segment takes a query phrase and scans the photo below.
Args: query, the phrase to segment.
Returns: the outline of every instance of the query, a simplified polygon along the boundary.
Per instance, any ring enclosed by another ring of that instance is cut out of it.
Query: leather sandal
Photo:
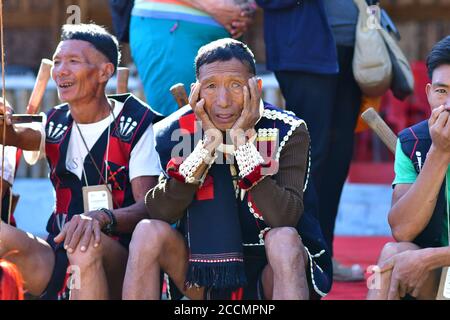
[[[351,282],[362,281],[365,279],[364,276],[364,271],[362,267],[358,264],[354,264],[351,266],[345,266],[333,258],[332,260],[333,266],[333,280],[343,282]]]

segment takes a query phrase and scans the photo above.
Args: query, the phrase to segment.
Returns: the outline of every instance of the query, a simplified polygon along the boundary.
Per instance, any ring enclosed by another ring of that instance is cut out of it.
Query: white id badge
[[[439,287],[438,294],[436,298],[438,300],[450,300],[450,271],[449,267],[443,267]]]
[[[84,210],[86,212],[97,210],[104,208],[112,210],[113,209],[112,198],[110,191],[108,189],[111,185],[105,186],[107,185],[98,185],[94,186],[84,186],[82,189],[83,194]]]

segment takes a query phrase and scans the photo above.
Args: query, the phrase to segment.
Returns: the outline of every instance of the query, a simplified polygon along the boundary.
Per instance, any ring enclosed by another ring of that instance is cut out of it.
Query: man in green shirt
[[[430,118],[402,131],[399,135],[395,159],[395,176],[392,204],[388,217],[393,236],[397,242],[385,244],[378,261],[379,273],[378,286],[369,290],[367,299],[399,299],[408,295],[420,299],[435,299],[438,289],[442,267],[450,266],[450,249],[448,245],[448,185],[446,177],[449,170],[450,154],[450,36],[447,36],[433,47],[427,59],[427,67],[431,82],[426,85],[426,92],[432,112]]]

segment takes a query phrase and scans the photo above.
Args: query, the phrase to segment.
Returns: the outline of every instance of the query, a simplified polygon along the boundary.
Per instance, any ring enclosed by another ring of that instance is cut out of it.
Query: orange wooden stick
[[[42,59],[38,74],[36,80],[35,84],[28,103],[27,110],[27,114],[35,114],[39,112],[41,102],[45,92],[47,84],[50,78],[50,73],[53,62],[48,59]]]
[[[188,104],[189,104],[189,102],[187,94],[183,83],[177,83],[170,88],[170,90],[173,96],[176,101],[179,108],[180,108]]]

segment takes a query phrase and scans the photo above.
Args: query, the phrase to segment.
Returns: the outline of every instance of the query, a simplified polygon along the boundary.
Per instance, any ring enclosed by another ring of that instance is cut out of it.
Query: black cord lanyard
[[[117,208],[119,206],[118,205],[113,196],[112,191],[108,186],[107,182],[108,162],[109,145],[110,137],[111,123],[108,123],[108,130],[107,141],[106,154],[107,154],[105,162],[106,162],[105,169],[105,174],[106,178],[104,178],[91,153],[77,122],[75,120],[74,122],[76,127],[82,140],[85,147],[89,156],[101,179],[103,184],[104,184],[111,195],[113,201]],[[113,107],[108,103],[110,109],[110,113],[108,116],[112,115],[113,117],[113,123],[115,123],[115,118],[113,110]],[[88,186],[88,183],[86,174],[84,168],[84,160],[83,163],[83,170],[82,174],[83,174],[85,178],[86,186]]]
[[[100,178],[105,185],[107,185],[107,181],[106,180],[103,176],[95,161],[95,160],[92,155],[84,138],[78,125],[79,124],[75,122],[76,127],[82,140],[85,147],[89,156],[97,171],[100,177]],[[108,134],[106,151],[108,155],[109,149],[110,128],[110,123],[108,126]],[[86,186],[88,186],[88,183],[86,175],[84,168],[84,160],[83,162],[83,174],[85,178],[86,182]],[[105,174],[107,178],[107,167],[105,167]],[[107,156],[105,161],[107,162],[108,160],[108,156]]]

